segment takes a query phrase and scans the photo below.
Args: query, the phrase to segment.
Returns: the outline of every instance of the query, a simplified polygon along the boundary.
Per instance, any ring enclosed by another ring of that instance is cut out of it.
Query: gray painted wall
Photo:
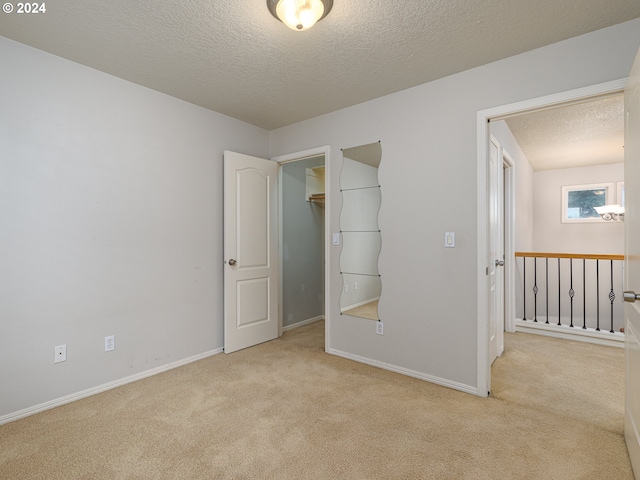
[[[324,157],[317,157],[285,164],[282,169],[283,215],[283,281],[283,326],[290,326],[300,322],[322,316],[324,312],[324,206],[307,201],[306,192],[306,169],[324,165]]]
[[[0,56],[3,60],[0,125],[0,318],[2,325],[0,336],[0,417],[182,359],[210,352],[222,346],[222,152],[227,149],[264,157],[296,152],[320,145],[331,146],[332,185],[328,234],[339,231],[339,196],[340,148],[381,141],[384,155],[379,174],[384,199],[380,213],[383,246],[379,264],[384,293],[379,308],[385,322],[384,335],[376,335],[374,321],[355,318],[339,322],[339,246],[331,249],[330,333],[329,342],[334,349],[393,365],[471,392],[477,383],[477,114],[478,110],[626,77],[640,43],[640,20],[630,21],[277,130],[271,133],[0,37]],[[68,344],[68,362],[53,365],[53,345]],[[443,249],[446,231],[456,231],[456,249]],[[116,351],[104,353],[104,336],[116,334]]]
[[[359,318],[340,319],[339,312],[341,281],[339,271],[339,247],[331,247],[330,255],[331,282],[328,343],[331,349],[385,364],[467,391],[475,391],[478,377],[478,325],[477,298],[478,287],[477,150],[477,111],[622,78],[628,75],[640,43],[640,20],[635,20],[496,62],[271,132],[271,152],[273,156],[304,150],[317,145],[330,145],[332,185],[328,233],[339,231],[340,194],[337,190],[341,159],[340,148],[380,141],[384,155],[379,174],[383,197],[379,220],[383,238],[379,263],[383,289],[380,305],[380,318],[385,318],[384,335],[376,335],[374,322]],[[456,232],[456,248],[444,249],[444,232]]]
[[[225,149],[263,157],[268,157],[268,132],[264,130],[0,37],[1,78],[0,101],[0,238],[0,417],[84,390],[223,347],[222,246],[222,156]],[[67,362],[53,365],[53,346],[67,344]],[[104,336],[116,335],[116,350],[104,353]]]
[[[536,250],[542,252],[624,254],[624,222],[581,223],[568,224],[561,222],[562,210],[562,186],[578,185],[610,182],[614,184],[614,198],[616,182],[624,181],[624,163],[576,168],[534,172],[533,192],[534,212],[534,245]]]

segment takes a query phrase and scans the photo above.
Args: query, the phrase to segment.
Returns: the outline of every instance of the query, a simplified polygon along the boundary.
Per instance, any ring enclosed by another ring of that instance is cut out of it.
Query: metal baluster
[[[546,315],[545,324],[551,324],[573,328],[580,328],[578,319],[574,318],[576,305],[576,296],[580,295],[573,283],[574,277],[573,259],[582,260],[582,304],[583,312],[581,329],[587,331],[616,333],[616,314],[621,315],[615,306],[617,284],[613,282],[621,275],[614,262],[619,256],[610,256],[609,275],[610,287],[608,293],[601,293],[602,288],[606,289],[606,285],[601,288],[600,281],[600,260],[605,260],[597,255],[589,255],[585,256],[573,254],[568,254],[562,257],[557,256],[558,307],[558,322],[551,322],[552,309],[550,288],[552,284],[550,268],[550,257],[545,256],[544,267],[545,278],[539,280],[545,284],[538,284],[538,257],[533,255],[533,273],[532,286],[528,287],[527,264],[527,258],[518,252],[518,256],[522,256],[523,292],[522,320],[537,323],[542,323],[542,319],[538,319],[538,295],[542,294],[541,289],[545,288],[544,299],[539,299],[545,304],[541,306],[540,315]],[[587,301],[587,290],[593,293],[592,280],[593,276],[590,271],[587,279],[587,269],[589,268],[587,260],[595,260],[595,293],[596,299],[594,306],[591,300]],[[606,323],[604,313],[599,309],[603,308],[601,294],[608,295],[610,314],[609,329],[600,323]],[[569,288],[564,291],[562,270],[565,262],[562,258],[569,258]],[[566,293],[569,298],[569,305],[568,309],[569,323],[564,321],[562,306],[563,298]],[[595,305],[595,326],[587,323],[587,317],[591,318],[592,313],[587,314],[587,307],[590,313]],[[533,302],[532,312],[527,320],[527,302]],[[533,299],[528,301],[526,297],[533,293]]]
[[[546,296],[546,324],[549,324],[549,293],[548,282],[549,278],[548,271],[548,258],[547,256],[545,260],[546,292],[545,290]]]
[[[596,314],[597,322],[597,326],[596,331],[600,331],[600,326],[599,303],[600,305],[599,298],[599,260],[596,260],[596,281],[597,291],[596,295],[597,301],[597,310]]]
[[[586,324],[586,259],[583,258],[583,327],[581,328],[586,329]]]
[[[526,257],[523,257],[523,321],[526,321]]]
[[[560,258],[558,258],[558,325],[561,325],[561,269],[561,265]]]
[[[611,291],[610,289],[609,297],[611,305],[611,326],[610,333],[614,333],[613,324],[614,319],[613,317],[614,305],[614,301],[616,296],[613,289],[613,260],[610,261],[611,284]]]
[[[534,285],[533,289],[534,295],[534,320],[533,318],[534,323],[537,323],[537,295],[538,291],[537,282],[537,257],[534,257]]]
[[[570,286],[569,295],[571,303],[570,306],[570,327],[574,328],[573,321],[573,301],[575,293],[573,287],[573,281],[572,258],[570,258]]]

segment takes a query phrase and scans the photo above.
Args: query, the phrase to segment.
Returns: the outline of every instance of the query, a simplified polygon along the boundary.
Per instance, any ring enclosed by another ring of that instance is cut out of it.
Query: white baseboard
[[[362,363],[419,379],[432,383],[475,395],[478,395],[478,388],[472,386],[452,381],[420,372],[368,358],[334,349],[329,349],[328,353]]]
[[[313,323],[320,320],[324,320],[324,315],[320,315],[320,316],[315,317],[298,322],[295,323],[287,326],[283,326],[282,330],[283,332],[296,328]]]
[[[624,334],[619,332],[610,333],[609,331],[597,331],[591,328],[584,329],[581,327],[571,327],[564,325],[557,325],[538,322],[534,322],[530,320],[524,321],[516,318],[515,322],[516,328],[516,332],[530,333],[564,339],[615,347],[624,348]]]
[[[0,417],[0,425],[4,424],[72,402],[125,385],[172,369],[212,356],[223,352],[223,348],[216,349],[173,362],[110,382],[78,392],[37,405],[12,413]]]

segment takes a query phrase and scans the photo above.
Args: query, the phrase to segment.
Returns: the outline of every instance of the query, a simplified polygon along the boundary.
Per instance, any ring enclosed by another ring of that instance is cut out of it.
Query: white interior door
[[[625,290],[640,294],[640,51],[639,49],[625,93],[625,236],[625,270],[626,274]],[[625,409],[625,438],[631,461],[636,477],[640,476],[640,435],[638,429],[640,425],[640,300],[625,302],[625,334],[626,368]],[[625,300],[636,300],[632,297],[625,291]]]
[[[224,155],[224,351],[228,353],[277,338],[279,329],[278,320],[278,225],[277,184],[278,164],[272,161],[226,151]]]
[[[504,272],[503,237],[503,163],[500,157],[499,146],[493,138],[490,143],[489,168],[489,264],[488,268],[489,280],[489,345],[490,365],[503,351],[503,314],[504,302],[503,298],[504,288]]]

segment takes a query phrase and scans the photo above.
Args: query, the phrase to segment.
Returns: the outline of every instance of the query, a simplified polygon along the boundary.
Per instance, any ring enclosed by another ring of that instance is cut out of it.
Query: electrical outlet
[[[381,321],[377,321],[376,324],[376,334],[381,335],[385,334],[384,333],[383,326],[383,322]]]
[[[56,363],[65,362],[67,358],[67,354],[66,345],[60,345],[54,347],[54,363]]]
[[[105,336],[105,352],[112,351],[115,349],[115,335]]]
[[[455,232],[445,232],[445,247],[448,248],[455,248]]]
[[[348,293],[349,290],[348,285],[349,284],[345,284],[344,287],[344,293]]]
[[[354,282],[354,290],[357,290],[358,288],[358,283],[356,282]]]

